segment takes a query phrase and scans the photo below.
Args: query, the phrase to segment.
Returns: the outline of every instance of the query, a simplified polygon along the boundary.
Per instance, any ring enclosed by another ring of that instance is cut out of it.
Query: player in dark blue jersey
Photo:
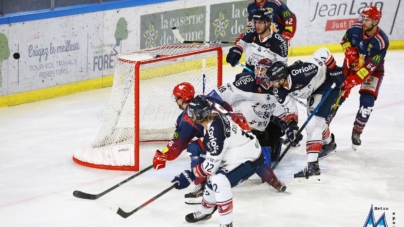
[[[189,102],[195,97],[195,91],[193,86],[190,83],[184,82],[175,86],[173,90],[173,94],[179,107],[183,111],[177,119],[175,132],[172,139],[162,151],[157,150],[153,159],[153,165],[156,170],[164,168],[167,160],[170,161],[175,160],[186,148],[191,160],[191,168],[204,161],[205,153],[206,153],[201,140],[198,139],[193,142],[190,141],[195,137],[199,138],[203,137],[203,127],[200,125],[193,122],[187,114],[187,109]],[[185,195],[187,205],[188,204],[192,204],[198,200],[198,193],[203,192],[203,183],[206,178],[197,178],[195,181],[196,189],[192,192]],[[206,97],[211,104],[211,108],[222,113],[226,113],[232,110],[231,106],[224,101],[216,99],[212,97]],[[239,125],[243,122],[238,121]],[[235,117],[232,113],[233,119]]]
[[[362,11],[360,21],[347,30],[341,42],[342,47],[345,54],[344,65],[345,71],[347,78],[342,87],[344,91],[343,95],[341,99],[342,104],[348,96],[353,86],[362,85],[359,91],[360,95],[360,106],[356,116],[352,132],[352,146],[355,150],[361,143],[360,137],[373,109],[375,101],[377,98],[384,75],[384,60],[389,44],[389,40],[387,36],[378,26],[382,16],[382,12],[375,6],[368,6]]]
[[[286,4],[279,0],[251,0],[248,5],[247,9],[248,13],[248,21],[247,28],[254,27],[253,20],[253,16],[256,11],[263,8],[269,9],[273,15],[273,22],[271,26],[272,31],[279,33],[289,42],[293,38],[296,31],[297,20],[295,14],[288,8]]]
[[[259,60],[266,58],[270,60],[270,64],[276,61],[281,61],[287,64],[288,52],[288,44],[284,37],[278,33],[272,31],[270,27],[272,22],[272,13],[268,9],[264,8],[256,11],[253,16],[253,22],[256,28],[252,28],[245,32],[241,39],[236,42],[236,46],[231,48],[225,60],[234,67],[239,61],[244,51],[245,53],[246,66],[253,71],[255,66]]]

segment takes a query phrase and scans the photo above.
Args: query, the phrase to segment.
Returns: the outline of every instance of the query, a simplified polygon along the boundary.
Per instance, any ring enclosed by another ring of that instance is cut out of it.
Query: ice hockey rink
[[[102,123],[98,115],[108,103],[111,87],[53,99],[0,109],[0,226],[53,226],[94,226],[101,227],[122,226],[152,226],[156,227],[179,226],[219,226],[217,213],[209,220],[194,224],[186,223],[185,214],[197,211],[198,207],[184,204],[184,195],[193,189],[193,185],[183,190],[172,190],[126,219],[122,218],[110,209],[109,204],[114,203],[126,211],[131,211],[170,186],[171,179],[189,166],[189,160],[185,151],[177,160],[168,163],[165,169],[158,171],[152,169],[100,198],[93,201],[75,198],[72,194],[74,190],[97,194],[130,177],[135,172],[99,170],[81,166],[71,161],[74,150],[92,143]],[[280,193],[266,184],[254,185],[241,185],[233,188],[234,202],[234,226],[309,227],[349,227],[364,226],[372,205],[376,221],[384,212],[388,227],[404,227],[404,82],[403,77],[404,51],[387,51],[384,80],[371,117],[362,135],[362,144],[356,152],[351,149],[351,132],[359,101],[358,87],[351,92],[351,97],[343,104],[331,125],[331,130],[335,135],[338,146],[336,155],[320,161],[322,184],[294,184],[293,174],[301,170],[306,162],[304,137],[301,147],[292,149],[288,152],[275,171],[280,180],[287,184],[289,193]],[[141,170],[151,165],[155,150],[164,148],[164,143],[142,144],[141,153]],[[224,66],[224,82],[230,82],[241,68]],[[300,126],[306,119],[305,109],[299,105]],[[294,57],[289,59],[289,64],[298,59],[304,60],[309,57]],[[338,64],[342,64],[342,54],[335,54]]]

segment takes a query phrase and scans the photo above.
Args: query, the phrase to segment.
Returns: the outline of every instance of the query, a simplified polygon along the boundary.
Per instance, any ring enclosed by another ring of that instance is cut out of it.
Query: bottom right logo
[[[368,216],[363,227],[388,227],[386,219],[385,212],[383,212],[383,213],[377,221],[375,223],[375,219],[373,210],[373,205],[372,205],[369,212]],[[380,208],[380,210],[386,210],[389,208]]]

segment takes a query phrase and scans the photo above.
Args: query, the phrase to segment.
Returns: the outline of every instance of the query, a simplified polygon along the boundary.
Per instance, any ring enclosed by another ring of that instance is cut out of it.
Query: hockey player
[[[384,60],[389,44],[389,40],[386,34],[378,27],[383,13],[375,6],[368,6],[362,10],[360,22],[355,24],[346,31],[341,43],[345,55],[344,62],[344,71],[348,74],[346,80],[342,86],[344,92],[341,99],[341,104],[348,98],[351,90],[354,86],[361,85],[360,92],[360,106],[355,119],[351,137],[353,150],[357,148],[361,143],[360,136],[368,121],[378,95],[379,91],[384,75]]]
[[[267,57],[271,62],[280,61],[287,63],[288,49],[288,44],[284,37],[270,29],[272,21],[272,13],[268,9],[264,8],[256,11],[253,16],[253,24],[256,26],[246,31],[240,40],[236,42],[236,46],[231,48],[225,60],[234,67],[239,61],[242,55],[243,51],[246,52],[245,58],[246,62],[246,66],[252,70],[259,60]]]
[[[293,38],[296,31],[297,20],[295,14],[288,8],[286,4],[279,0],[250,0],[247,8],[248,14],[248,19],[247,28],[254,27],[253,20],[253,16],[256,11],[263,8],[269,9],[273,15],[273,21],[271,25],[272,31],[279,33],[289,42]]]
[[[225,85],[211,91],[208,95],[213,97],[218,100],[222,100],[230,104],[235,112],[241,112],[246,118],[251,128],[253,133],[259,141],[267,160],[276,161],[279,157],[283,141],[281,138],[285,133],[285,131],[293,131],[296,124],[288,125],[292,121],[297,122],[298,116],[297,110],[286,114],[282,106],[278,104],[276,98],[270,90],[268,78],[265,74],[271,63],[269,59],[261,59],[255,66],[255,73],[249,72],[244,72],[237,74],[234,82]],[[271,147],[270,151],[265,152],[266,147]],[[266,157],[269,152],[271,157]]]
[[[268,73],[269,79],[279,102],[285,109],[293,110],[297,108],[295,100],[287,95],[290,93],[298,97],[307,99],[308,106],[306,107],[309,115],[320,102],[325,94],[335,82],[336,86],[311,119],[306,125],[307,137],[306,147],[308,167],[294,175],[295,178],[306,177],[316,175],[320,175],[320,169],[318,161],[319,153],[322,149],[323,143],[327,146],[337,147],[330,134],[329,129],[326,123],[326,119],[339,93],[339,87],[345,79],[342,67],[338,67],[334,58],[327,48],[319,48],[311,57],[307,62],[298,61],[289,67],[282,62],[276,62],[269,68]]]
[[[195,91],[193,86],[190,83],[184,82],[174,86],[173,92],[176,102],[179,107],[183,111],[177,119],[175,132],[172,139],[162,151],[157,150],[153,159],[153,167],[157,170],[164,168],[167,160],[170,161],[175,160],[186,148],[191,160],[191,168],[204,161],[205,154],[204,147],[199,139],[193,142],[190,141],[195,137],[198,138],[203,137],[203,127],[200,125],[193,122],[186,113],[188,104],[195,96]],[[195,190],[192,192],[185,195],[185,203],[190,204],[200,203],[198,197],[202,196],[205,178],[198,178],[194,181],[195,185]],[[212,108],[217,109],[218,111],[225,112],[233,110],[230,105],[224,101],[218,100],[212,97],[208,97],[212,104]]]
[[[171,181],[176,184],[176,189],[183,189],[189,186],[196,177],[206,177],[208,178],[201,206],[198,212],[188,214],[185,218],[187,222],[192,223],[209,219],[217,207],[219,214],[220,226],[225,227],[232,226],[233,216],[232,211],[233,209],[232,188],[256,173],[266,182],[275,187],[280,191],[285,191],[286,187],[277,178],[270,167],[266,165],[257,139],[252,133],[243,130],[227,116],[211,110],[209,101],[200,96],[196,96],[188,105],[188,117],[197,123],[203,125],[204,129],[203,145],[207,149],[206,158],[203,163],[199,164],[190,170],[185,170]]]

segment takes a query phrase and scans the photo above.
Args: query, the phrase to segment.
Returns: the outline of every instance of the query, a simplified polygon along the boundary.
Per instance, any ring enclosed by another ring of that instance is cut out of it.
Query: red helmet
[[[173,90],[173,94],[176,99],[177,99],[181,98],[184,102],[189,101],[193,99],[195,94],[195,90],[193,86],[190,83],[184,82],[175,86]]]
[[[362,17],[364,18],[377,19],[381,20],[382,14],[382,12],[375,6],[368,6],[364,8],[361,14]]]

